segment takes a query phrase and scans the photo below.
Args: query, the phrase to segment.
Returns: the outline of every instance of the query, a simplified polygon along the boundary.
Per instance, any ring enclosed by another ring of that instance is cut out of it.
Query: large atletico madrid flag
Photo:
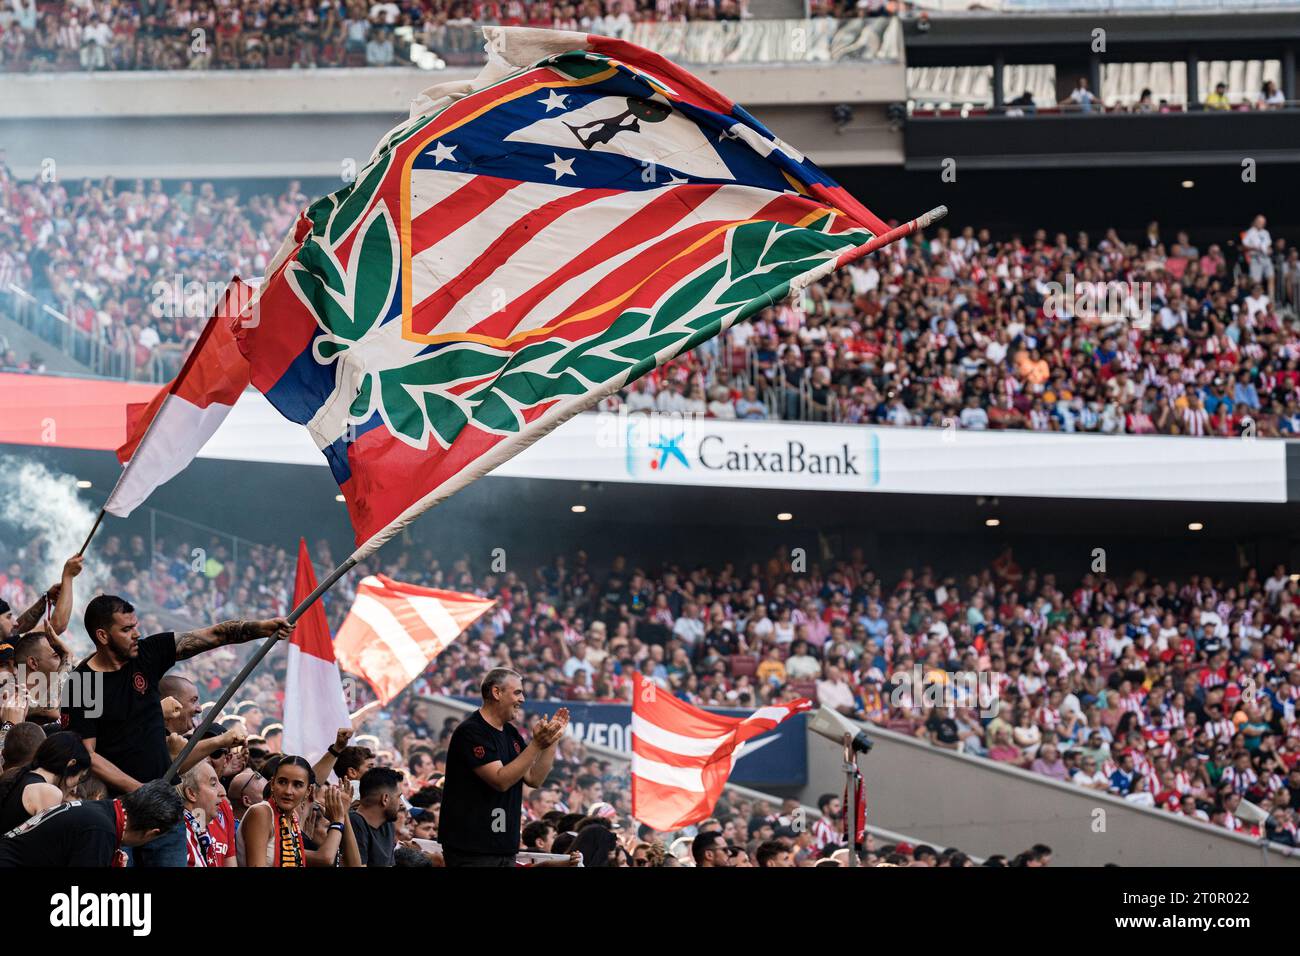
[[[616,39],[564,31],[486,27],[490,62],[476,78],[432,86],[416,101],[411,118],[387,134],[354,182],[308,207],[272,261],[256,301],[262,321],[245,322],[237,333],[256,387],[287,418],[308,428],[345,497],[361,559],[427,510],[622,387],[889,241],[892,230],[807,158],[728,98],[660,55]]]
[[[807,698],[761,708],[749,717],[737,718],[707,712],[680,701],[638,673],[633,675],[634,689],[632,724],[632,817],[660,831],[673,831],[710,817],[738,757],[741,743],[771,730],[790,717],[814,706]]]
[[[335,741],[339,729],[352,725],[323,605],[318,601],[312,604],[298,621],[289,646],[285,686],[283,749],[285,753],[303,756],[314,764]],[[317,583],[305,540],[300,539],[294,598],[295,607],[315,590]]]
[[[185,469],[216,431],[249,384],[249,364],[238,348],[232,324],[252,297],[253,287],[234,277],[174,381],[160,390],[146,406],[128,406],[128,436],[116,454],[125,467],[104,508],[108,513],[125,518],[157,488]]]
[[[335,649],[342,669],[361,676],[369,682],[382,702],[386,704],[422,673],[435,658],[470,625],[494,605],[496,601],[468,594],[401,583],[382,575],[365,577],[359,584],[354,604],[337,635]]]

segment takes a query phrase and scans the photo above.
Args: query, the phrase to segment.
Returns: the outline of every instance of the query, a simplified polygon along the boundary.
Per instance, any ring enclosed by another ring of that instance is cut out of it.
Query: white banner
[[[743,422],[621,412],[581,414],[491,473],[506,477],[680,485],[830,491],[1234,502],[1286,502],[1285,440],[977,431],[779,422]],[[281,418],[259,393],[247,392],[199,457],[324,466],[325,461],[304,429]]]

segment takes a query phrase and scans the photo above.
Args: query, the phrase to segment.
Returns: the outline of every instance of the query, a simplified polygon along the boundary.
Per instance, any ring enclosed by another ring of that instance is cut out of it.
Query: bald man
[[[196,720],[202,711],[198,690],[195,684],[183,676],[167,674],[159,682],[159,692],[163,698],[172,697],[181,705],[180,713],[167,719],[165,723],[168,732],[186,736],[194,729]]]

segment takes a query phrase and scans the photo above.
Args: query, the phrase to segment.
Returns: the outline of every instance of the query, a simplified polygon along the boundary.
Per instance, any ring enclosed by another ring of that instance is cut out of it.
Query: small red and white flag
[[[253,286],[233,277],[221,300],[176,378],[145,406],[128,406],[128,438],[116,453],[125,467],[104,508],[110,514],[125,518],[157,488],[185,469],[217,430],[250,382],[249,364],[239,350],[231,325],[232,318],[239,316],[252,296]]]
[[[352,725],[323,605],[316,600],[299,619],[289,644],[286,674],[282,749],[284,753],[302,756],[314,765],[334,742],[339,729]],[[317,583],[305,540],[301,538],[293,599],[295,607],[316,589]]]
[[[762,707],[747,718],[737,718],[709,713],[680,701],[640,675],[635,673],[632,724],[632,816],[658,831],[672,831],[709,818],[746,741],[771,730],[790,717],[814,707],[811,700],[803,698],[793,702]]]
[[[359,584],[355,601],[336,638],[335,651],[341,667],[348,672],[361,675],[372,687],[385,705],[423,672],[434,659],[468,627],[495,604],[494,600],[458,592],[421,587],[396,581],[383,575],[365,577]]]

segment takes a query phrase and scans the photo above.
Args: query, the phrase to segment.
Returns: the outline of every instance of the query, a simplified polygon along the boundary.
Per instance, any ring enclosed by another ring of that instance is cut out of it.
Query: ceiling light
[[[1190,180],[1183,180],[1181,183],[1182,188],[1186,189],[1190,189],[1194,187],[1194,181],[1189,179]]]
[[[587,510],[586,505],[576,504],[570,507],[573,513],[580,514],[585,513]]]
[[[996,527],[1000,526],[1000,520],[996,518],[987,518],[984,524],[988,527]]]
[[[1204,525],[1200,522],[1192,522],[1188,524],[1188,531],[1198,532],[1204,529]]]
[[[82,489],[88,489],[92,487],[92,482],[88,480],[81,479],[76,482],[77,488]]]
[[[793,514],[788,512],[781,512],[776,516],[778,521],[789,521],[793,519]]]

